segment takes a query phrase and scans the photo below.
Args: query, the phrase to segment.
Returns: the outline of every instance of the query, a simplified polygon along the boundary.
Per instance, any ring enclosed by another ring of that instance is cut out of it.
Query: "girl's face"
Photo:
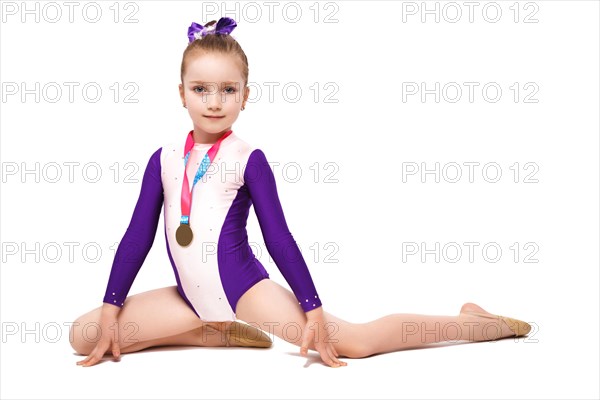
[[[183,103],[187,108],[194,125],[195,134],[204,141],[213,142],[217,140],[220,135],[230,130],[247,100],[250,88],[244,87],[245,83],[240,70],[239,61],[236,56],[218,53],[201,53],[187,60],[186,71],[183,77],[183,84],[179,85],[180,95]],[[219,118],[209,118],[215,116]]]

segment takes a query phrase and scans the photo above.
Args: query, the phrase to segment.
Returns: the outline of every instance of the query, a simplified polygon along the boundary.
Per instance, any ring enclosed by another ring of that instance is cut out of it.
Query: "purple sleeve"
[[[288,228],[280,202],[277,191],[275,178],[263,152],[259,149],[255,149],[250,156],[244,172],[244,180],[249,192],[267,249],[282,274],[290,286],[303,310],[307,312],[322,305],[307,266],[301,252]]]
[[[163,200],[163,190],[162,186],[160,156],[162,147],[151,156],[144,173],[140,193],[129,225],[116,251],[104,297],[103,302],[122,307],[135,278],[153,244],[155,238]]]

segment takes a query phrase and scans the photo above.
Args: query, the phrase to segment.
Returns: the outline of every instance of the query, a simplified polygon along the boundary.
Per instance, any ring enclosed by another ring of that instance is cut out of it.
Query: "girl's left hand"
[[[335,367],[346,366],[348,363],[338,360],[339,355],[334,347],[328,331],[326,328],[326,322],[323,316],[317,316],[315,317],[309,317],[306,324],[303,334],[303,339],[301,347],[301,354],[305,356],[308,354],[308,347],[310,343],[314,341],[314,347],[319,352],[322,359],[328,366]]]

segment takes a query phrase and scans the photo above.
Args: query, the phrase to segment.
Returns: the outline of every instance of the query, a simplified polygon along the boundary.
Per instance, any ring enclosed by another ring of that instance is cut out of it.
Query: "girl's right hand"
[[[118,310],[115,310],[115,306],[109,305],[107,304],[102,310],[100,322],[101,336],[92,352],[83,360],[77,362],[76,364],[86,367],[94,365],[101,361],[104,355],[109,348],[113,349],[111,350],[116,362],[120,360],[119,333],[119,328],[117,318]]]

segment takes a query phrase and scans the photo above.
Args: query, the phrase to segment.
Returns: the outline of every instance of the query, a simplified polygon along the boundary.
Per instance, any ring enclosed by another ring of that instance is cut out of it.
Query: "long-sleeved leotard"
[[[183,248],[175,241],[175,232],[180,223],[181,211],[181,193],[184,169],[183,154],[184,141],[159,148],[151,157],[144,173],[140,194],[127,230],[117,249],[110,274],[103,302],[122,307],[137,274],[153,244],[163,203],[167,253],[174,271],[178,292],[200,319],[207,321],[232,321],[236,319],[236,306],[240,297],[255,284],[270,276],[249,247],[246,225],[250,207],[253,204],[268,252],[290,286],[303,310],[307,312],[322,305],[305,261],[287,225],[277,192],[275,178],[264,153],[259,149],[253,147],[232,133],[222,141],[216,157],[204,176],[192,189],[192,205],[190,213],[190,225],[194,234],[193,243]],[[212,144],[195,143],[192,151],[198,153],[189,160],[201,160]],[[190,183],[194,174],[188,172]]]

